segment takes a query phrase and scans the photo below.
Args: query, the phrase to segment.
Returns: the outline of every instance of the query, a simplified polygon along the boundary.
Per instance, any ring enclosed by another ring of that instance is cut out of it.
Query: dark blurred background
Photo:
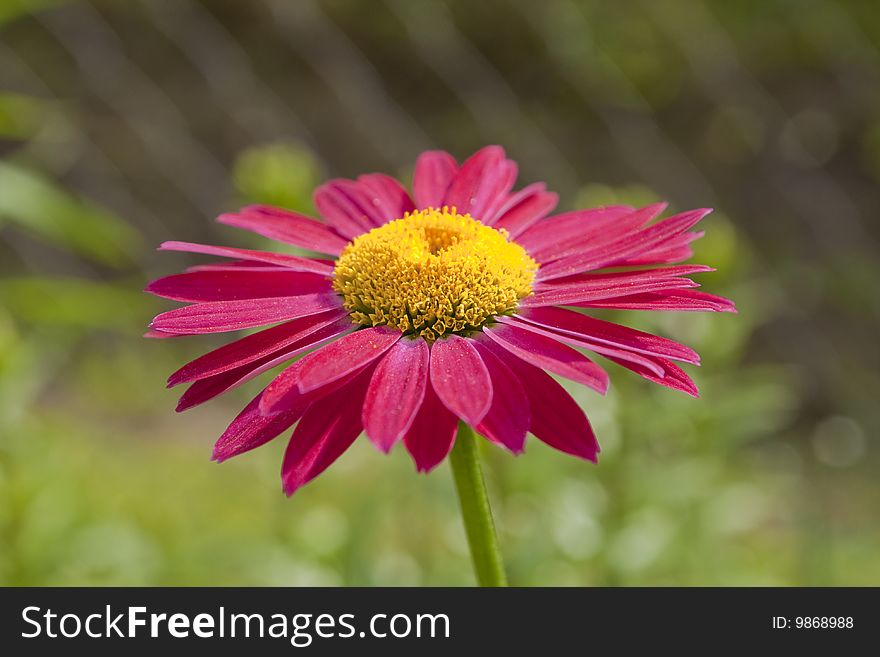
[[[607,398],[572,388],[591,416],[604,448],[598,468],[555,453],[534,441],[518,460],[487,446],[487,473],[511,578],[515,584],[880,585],[880,484],[878,480],[880,255],[880,10],[875,2],[815,0],[679,1],[384,1],[0,0],[0,584],[467,584],[473,582],[448,468],[419,477],[401,448],[385,458],[362,440],[327,473],[288,501],[280,492],[278,473],[283,440],[218,467],[208,461],[212,443],[258,384],[179,416],[163,379],[180,364],[219,343],[208,338],[152,342],[140,338],[149,317],[170,305],[140,293],[147,279],[179,270],[199,257],[153,251],[166,238],[266,247],[260,240],[213,223],[215,214],[255,200],[311,212],[310,189],[324,178],[383,169],[407,180],[418,152],[440,146],[462,158],[485,143],[501,143],[520,164],[520,184],[543,179],[562,196],[561,207],[669,199],[674,210],[714,206],[695,260],[719,267],[701,280],[707,289],[736,299],[739,315],[618,314],[614,319],[688,342],[703,354],[704,367],[692,372],[704,395],[697,401],[614,369]]]

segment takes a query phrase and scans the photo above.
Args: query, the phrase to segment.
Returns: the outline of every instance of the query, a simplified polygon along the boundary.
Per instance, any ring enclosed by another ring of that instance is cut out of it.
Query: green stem
[[[480,465],[478,447],[474,432],[466,423],[460,421],[455,444],[450,454],[450,460],[463,517],[464,523],[478,584],[485,587],[508,586],[499,548],[487,492]]]

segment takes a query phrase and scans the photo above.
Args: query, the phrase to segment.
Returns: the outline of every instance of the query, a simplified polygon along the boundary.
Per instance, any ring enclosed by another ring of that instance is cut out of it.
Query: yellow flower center
[[[413,212],[359,236],[345,247],[335,267],[333,286],[356,322],[366,326],[392,325],[406,334],[420,335],[430,342],[448,333],[464,333],[478,329],[494,316],[507,313],[515,308],[519,300],[530,294],[538,265],[520,245],[510,241],[507,231],[486,226],[466,214],[457,214],[455,208],[429,209]]]

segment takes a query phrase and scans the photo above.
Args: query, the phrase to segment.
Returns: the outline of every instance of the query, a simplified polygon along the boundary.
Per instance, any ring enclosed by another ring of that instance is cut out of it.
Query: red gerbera
[[[447,152],[423,152],[415,166],[412,197],[398,181],[380,173],[329,181],[316,190],[314,201],[324,221],[274,207],[250,206],[217,220],[285,243],[334,256],[335,260],[169,241],[159,248],[220,256],[231,261],[198,266],[151,283],[146,289],[156,295],[193,304],[156,316],[147,335],[159,337],[234,331],[275,324],[195,359],[170,376],[169,385],[191,383],[177,406],[180,411],[196,406],[304,352],[311,352],[285,369],[238,415],[213,448],[219,462],[264,444],[296,424],[284,458],[282,477],[285,492],[290,495],[333,463],[363,431],[384,452],[402,440],[420,471],[430,471],[447,456],[455,440],[459,418],[490,440],[515,453],[522,453],[527,433],[564,452],[595,462],[599,447],[584,411],[547,372],[566,377],[604,394],[609,381],[606,372],[578,349],[592,351],[656,383],[697,396],[696,385],[674,361],[698,364],[699,354],[677,342],[598,319],[569,307],[643,310],[734,311],[732,301],[700,291],[688,275],[712,270],[702,265],[674,265],[691,256],[690,243],[703,234],[691,230],[709,211],[701,208],[654,222],[666,204],[643,207],[613,206],[549,215],[558,199],[539,182],[513,192],[518,167],[498,146],[488,146],[459,165]]]

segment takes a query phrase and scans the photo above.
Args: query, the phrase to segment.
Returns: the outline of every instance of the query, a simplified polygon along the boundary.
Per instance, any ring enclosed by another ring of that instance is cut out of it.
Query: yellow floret
[[[356,238],[344,249],[335,267],[333,286],[356,322],[369,326],[384,325],[394,326],[406,334],[417,334],[430,341],[449,333],[464,333],[477,329],[494,316],[507,313],[515,308],[519,300],[530,294],[538,264],[517,244],[510,241],[507,231],[486,226],[466,214],[460,216],[453,207],[438,209],[430,208],[412,213],[374,229]]]

